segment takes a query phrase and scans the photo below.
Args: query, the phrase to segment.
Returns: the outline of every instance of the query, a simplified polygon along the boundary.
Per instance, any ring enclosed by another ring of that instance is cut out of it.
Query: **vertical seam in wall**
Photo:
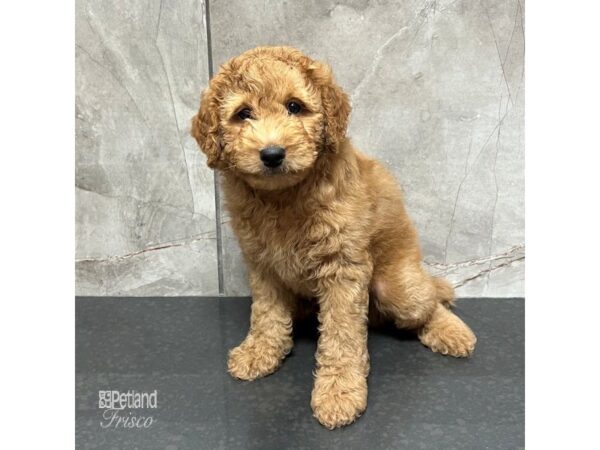
[[[220,296],[224,295],[224,285],[222,241],[221,218],[221,208],[219,184],[219,179],[217,171],[213,171],[214,179],[215,205],[216,234],[217,254],[218,276],[218,290]],[[209,0],[205,0],[205,20],[207,44],[207,56],[209,80],[213,77],[212,42],[211,37],[210,12],[210,4]]]

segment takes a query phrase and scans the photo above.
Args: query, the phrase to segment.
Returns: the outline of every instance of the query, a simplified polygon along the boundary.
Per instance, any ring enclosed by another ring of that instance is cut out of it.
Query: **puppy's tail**
[[[437,297],[439,302],[447,307],[453,306],[455,297],[455,292],[453,286],[445,279],[436,277],[432,277],[432,281],[436,289]]]

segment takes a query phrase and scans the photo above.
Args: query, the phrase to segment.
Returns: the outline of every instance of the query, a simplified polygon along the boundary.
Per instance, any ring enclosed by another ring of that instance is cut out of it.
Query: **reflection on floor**
[[[249,298],[76,298],[76,415],[77,448],[201,449],[368,448],[447,449],[516,449],[524,446],[524,299],[460,299],[455,310],[472,328],[478,336],[478,346],[472,359],[455,359],[432,353],[411,335],[391,329],[370,331],[369,346],[371,361],[368,410],[354,425],[329,432],[312,419],[310,401],[316,334],[315,323],[304,323],[296,327],[294,350],[277,373],[255,382],[238,382],[226,373],[227,351],[241,341],[246,334],[249,318]],[[109,409],[120,404],[114,392],[129,393],[122,410]],[[144,401],[146,408],[134,408],[136,399]],[[156,405],[152,405],[152,396],[156,391]]]

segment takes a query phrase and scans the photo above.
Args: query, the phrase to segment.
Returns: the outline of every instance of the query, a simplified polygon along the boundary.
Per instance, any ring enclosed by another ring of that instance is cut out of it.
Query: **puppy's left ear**
[[[338,86],[333,77],[331,69],[328,65],[318,62],[313,62],[308,68],[309,75],[315,84],[320,88],[323,111],[325,123],[324,138],[326,147],[336,152],[339,146],[345,139],[351,108],[347,94]]]
[[[196,140],[200,148],[207,155],[207,165],[212,168],[216,168],[220,160],[221,152],[219,113],[219,106],[215,92],[214,87],[210,85],[202,95],[202,97],[198,114],[192,118],[191,133]]]

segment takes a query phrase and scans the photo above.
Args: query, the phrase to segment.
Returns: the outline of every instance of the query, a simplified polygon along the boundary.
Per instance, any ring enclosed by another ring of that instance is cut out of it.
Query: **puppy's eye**
[[[243,109],[239,111],[236,115],[240,120],[244,120],[252,118],[252,112],[250,108],[243,108]]]
[[[290,114],[294,115],[299,114],[302,110],[302,106],[299,102],[295,101],[291,101],[287,103],[287,109],[289,113]]]

